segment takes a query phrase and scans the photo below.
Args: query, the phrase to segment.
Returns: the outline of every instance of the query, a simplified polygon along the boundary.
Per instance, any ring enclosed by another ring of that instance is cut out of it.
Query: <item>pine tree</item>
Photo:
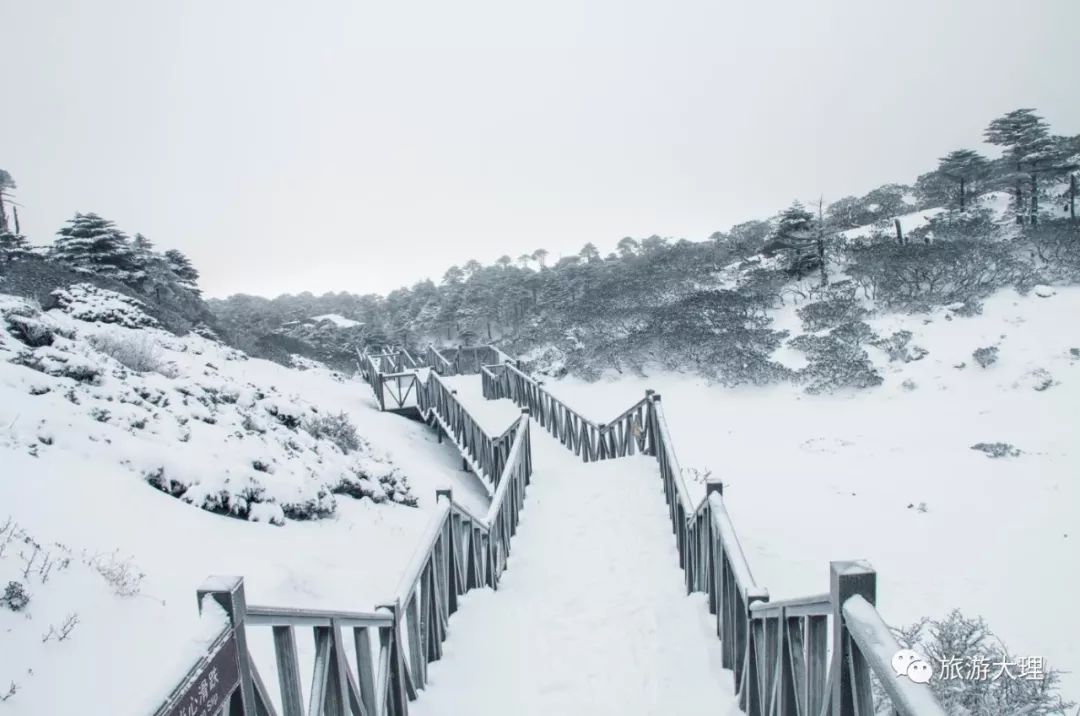
[[[583,259],[588,262],[599,260],[600,256],[597,248],[593,243],[589,242],[581,249],[579,256]]]
[[[819,240],[815,232],[815,216],[796,200],[791,206],[781,212],[772,238],[766,245],[766,253],[782,253],[788,258],[788,271],[800,277],[820,264]]]
[[[1005,148],[1005,160],[1016,170],[1004,178],[1011,180],[1014,189],[1013,208],[1018,223],[1024,223],[1026,215],[1030,216],[1031,222],[1036,224],[1038,209],[1038,171],[1040,164],[1052,159],[1054,143],[1049,134],[1049,126],[1032,108],[1023,108],[1008,113],[992,121],[984,134],[987,142]],[[1031,188],[1030,211],[1024,204],[1021,172],[1029,172]]]
[[[24,236],[5,229],[0,231],[0,265],[8,263],[23,257],[29,253],[29,245]]]
[[[51,258],[76,268],[123,280],[128,280],[135,265],[132,249],[126,237],[113,223],[93,213],[84,214],[78,213],[58,233],[50,252]]]
[[[165,252],[164,257],[168,267],[175,277],[179,286],[195,293],[199,293],[198,282],[200,276],[188,257],[177,249],[171,249]]]
[[[620,257],[625,258],[635,255],[638,251],[639,245],[637,241],[631,237],[627,236],[620,240],[617,245],[617,249]]]
[[[962,212],[966,207],[966,196],[971,195],[978,195],[981,182],[988,178],[990,171],[989,162],[981,155],[973,150],[955,150],[939,160],[938,172],[944,177],[958,184],[959,207]]]

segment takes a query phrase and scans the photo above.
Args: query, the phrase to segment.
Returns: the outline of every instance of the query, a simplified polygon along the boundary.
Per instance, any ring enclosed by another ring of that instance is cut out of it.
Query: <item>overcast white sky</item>
[[[793,200],[863,193],[886,181],[911,181],[950,149],[979,145],[982,130],[993,117],[1020,106],[1038,107],[1058,134],[1079,134],[1080,0],[701,2],[585,2],[282,0],[0,0],[5,68],[0,109],[0,165],[16,177],[24,232],[42,244],[76,211],[94,211],[193,257],[210,295],[338,290],[383,292],[442,272],[448,265],[547,248],[555,257],[593,241],[606,253],[622,235],[700,238],[739,221],[766,216]]]

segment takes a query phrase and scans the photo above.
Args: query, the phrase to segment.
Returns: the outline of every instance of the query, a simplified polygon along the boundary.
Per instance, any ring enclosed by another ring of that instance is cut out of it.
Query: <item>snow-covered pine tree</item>
[[[176,277],[178,285],[197,294],[200,292],[198,285],[199,273],[194,267],[189,258],[179,250],[171,249],[165,252],[164,257],[167,263],[169,269]]]
[[[818,238],[814,228],[815,216],[803,206],[801,202],[796,201],[781,213],[772,237],[767,243],[764,250],[767,254],[782,253],[787,259],[789,272],[801,277],[820,264],[820,253],[818,249]]]
[[[50,258],[75,268],[126,281],[132,279],[132,271],[136,269],[132,248],[126,237],[112,222],[92,213],[78,214],[59,230],[50,252]]]
[[[982,182],[988,178],[990,173],[990,165],[986,158],[972,150],[963,149],[953,151],[940,159],[937,171],[940,175],[954,183],[955,187],[955,194],[958,198],[959,209],[963,212],[966,208],[966,201],[968,196],[977,196],[982,190]]]
[[[1010,183],[1014,191],[1013,208],[1018,223],[1024,223],[1026,219],[1037,222],[1038,200],[1038,171],[1042,164],[1052,159],[1054,143],[1049,133],[1049,126],[1042,117],[1036,114],[1034,109],[1022,108],[1008,113],[992,121],[984,133],[987,142],[1004,148],[1004,158],[1011,169],[1002,179]],[[1030,209],[1024,200],[1022,185],[1024,171],[1029,173],[1031,189]]]
[[[30,253],[29,245],[24,236],[6,229],[0,231],[0,265],[16,260]]]

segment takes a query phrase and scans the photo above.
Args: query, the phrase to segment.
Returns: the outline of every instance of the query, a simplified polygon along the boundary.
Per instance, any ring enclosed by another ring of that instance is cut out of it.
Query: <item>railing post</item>
[[[386,630],[380,629],[380,650],[384,648],[388,651],[386,682],[386,692],[379,695],[380,700],[385,699],[382,712],[388,716],[408,716],[408,701],[405,672],[404,654],[400,642],[400,618],[401,608],[399,602],[391,604],[384,604],[376,607],[390,612],[393,618],[393,625]],[[377,674],[376,684],[381,683],[382,674]]]
[[[704,529],[706,556],[709,613],[718,614],[720,583],[718,577],[718,570],[716,550],[716,544],[711,515],[711,508],[706,507],[704,523],[699,529]],[[706,484],[706,502],[712,493],[716,493],[723,497],[723,483],[718,479],[709,479]]]
[[[197,591],[198,608],[201,614],[205,597],[209,596],[220,605],[229,619],[235,637],[239,677],[240,716],[256,716],[256,708],[250,660],[246,639],[245,619],[246,615],[246,601],[242,577],[228,576],[215,576],[207,579]],[[236,697],[232,702],[235,706]]]
[[[862,561],[832,561],[830,565],[830,590],[833,613],[833,637],[831,673],[832,686],[831,707],[831,716],[855,716],[856,689],[864,693],[869,690],[869,673],[847,673],[848,668],[854,669],[855,663],[843,613],[843,604],[851,596],[860,595],[871,604],[876,604],[876,573],[868,562]],[[868,705],[858,704],[864,712]]]

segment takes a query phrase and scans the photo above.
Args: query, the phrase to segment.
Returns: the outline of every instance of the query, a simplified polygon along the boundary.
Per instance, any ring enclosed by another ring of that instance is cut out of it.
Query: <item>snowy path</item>
[[[540,428],[532,431],[535,471],[507,570],[498,592],[479,590],[464,596],[461,609],[451,618],[444,659],[431,665],[428,686],[410,709],[420,716],[511,714],[714,714],[737,713],[730,675],[720,667],[720,646],[702,594],[687,597],[654,461],[640,457],[584,465]]]

